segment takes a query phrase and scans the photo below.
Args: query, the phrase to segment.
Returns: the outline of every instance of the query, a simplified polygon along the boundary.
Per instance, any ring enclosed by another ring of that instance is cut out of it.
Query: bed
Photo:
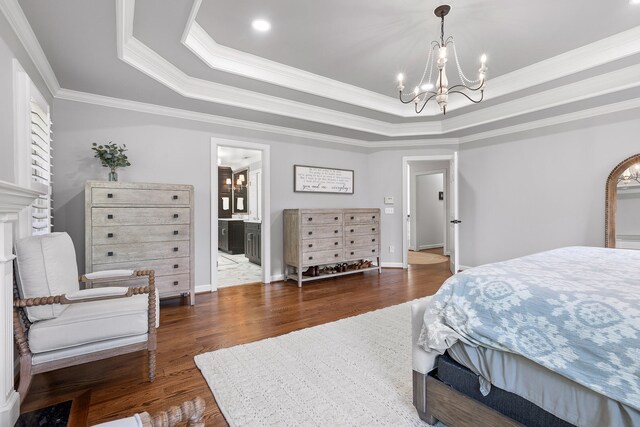
[[[448,279],[433,297],[416,302],[412,307],[414,404],[421,418],[432,424],[439,420],[451,426],[509,425],[548,426],[640,426],[640,251],[582,247],[568,247],[466,270]]]

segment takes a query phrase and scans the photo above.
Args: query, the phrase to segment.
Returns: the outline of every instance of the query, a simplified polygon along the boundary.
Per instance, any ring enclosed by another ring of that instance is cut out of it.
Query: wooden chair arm
[[[39,297],[24,299],[14,299],[14,307],[19,308],[40,306],[58,304],[72,304],[89,302],[125,298],[141,294],[147,294],[151,292],[150,286],[145,286],[143,287],[129,287],[126,293],[119,295],[112,295],[92,298],[80,299],[72,299],[74,300],[67,299],[66,295],[62,295]]]
[[[204,427],[204,418],[205,403],[202,398],[197,397],[192,400],[184,402],[179,406],[172,406],[166,411],[162,411],[156,414],[152,417],[146,412],[139,414],[143,427],[175,427],[180,423],[187,422],[187,427]]]

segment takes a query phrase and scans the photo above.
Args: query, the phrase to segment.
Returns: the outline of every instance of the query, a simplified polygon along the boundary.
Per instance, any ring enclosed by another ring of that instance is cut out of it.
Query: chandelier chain
[[[481,79],[471,80],[466,77],[463,72],[461,68],[457,53],[455,42],[453,38],[451,36],[451,40],[450,44],[453,46],[454,58],[456,63],[457,69],[460,79],[463,82],[467,81],[465,82],[472,84],[480,83]]]

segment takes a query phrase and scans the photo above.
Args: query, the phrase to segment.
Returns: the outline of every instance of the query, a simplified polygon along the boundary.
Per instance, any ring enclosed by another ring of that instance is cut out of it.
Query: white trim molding
[[[17,0],[0,0],[0,9],[4,14],[16,35],[24,47],[43,79],[52,96],[55,96],[60,88],[60,85],[47,58]]]
[[[13,222],[17,221],[21,212],[30,205],[41,193],[32,189],[3,181],[0,181],[0,337],[1,341],[0,354],[0,426],[13,426],[17,420],[20,412],[20,397],[14,388],[14,351],[13,328],[13,267],[12,262],[15,257],[12,252],[13,244]]]
[[[381,262],[381,267],[384,268],[403,268],[403,263],[401,262]]]

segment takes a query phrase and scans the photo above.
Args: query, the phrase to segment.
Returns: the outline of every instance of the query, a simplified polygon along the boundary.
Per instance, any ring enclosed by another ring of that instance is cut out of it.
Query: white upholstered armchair
[[[153,382],[155,375],[156,331],[158,315],[157,302],[153,270],[137,271],[125,270],[95,273],[80,277],[81,281],[98,283],[147,277],[147,285],[138,287],[102,287],[80,290],[75,251],[72,241],[66,233],[53,233],[44,235],[28,237],[17,242],[15,248],[16,285],[14,291],[14,334],[20,355],[20,382],[18,390],[22,401],[26,397],[33,375],[44,372],[136,351],[148,350],[148,380]]]

